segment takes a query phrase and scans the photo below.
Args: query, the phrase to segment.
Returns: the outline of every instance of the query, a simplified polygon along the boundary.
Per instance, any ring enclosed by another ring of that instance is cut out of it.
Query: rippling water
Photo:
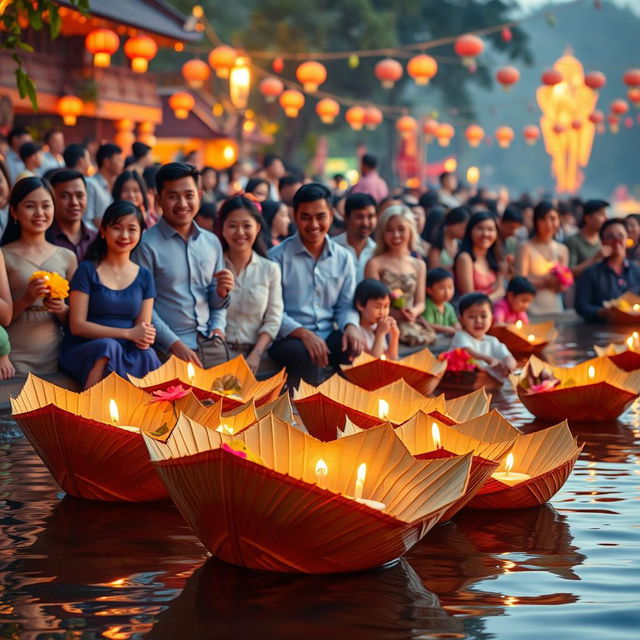
[[[355,575],[308,577],[244,571],[209,558],[171,504],[125,505],[94,503],[64,497],[27,441],[9,424],[0,427],[0,637],[38,640],[111,638],[297,638],[310,639],[488,638],[539,639],[545,632],[557,637],[600,640],[637,639],[640,628],[640,405],[638,401],[618,422],[570,425],[584,449],[570,480],[550,504],[540,508],[516,511],[463,511],[453,522],[437,527],[396,566]],[[571,326],[562,328],[560,345],[547,356],[556,363],[570,363],[589,356],[592,342],[605,344],[611,336],[603,330]],[[494,403],[511,421],[529,431],[540,427],[506,389]]]

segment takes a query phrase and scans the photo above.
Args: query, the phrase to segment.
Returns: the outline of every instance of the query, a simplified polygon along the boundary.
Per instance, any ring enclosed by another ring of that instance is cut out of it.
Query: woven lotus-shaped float
[[[626,371],[634,371],[640,369],[640,340],[638,337],[638,332],[634,332],[634,335],[630,336],[623,344],[611,343],[605,347],[595,345],[594,350],[597,356],[605,356],[609,358],[615,366]]]
[[[76,497],[96,500],[141,502],[167,498],[166,489],[150,462],[140,430],[152,431],[158,439],[167,436],[180,411],[192,416],[208,428],[216,428],[220,422],[221,402],[205,408],[190,392],[175,401],[164,401],[148,395],[113,373],[89,389],[78,394],[64,389],[30,374],[18,397],[11,399],[13,416],[56,481],[65,492]]]
[[[522,403],[536,417],[551,421],[566,419],[577,421],[601,421],[614,420],[627,409],[640,393],[640,371],[626,372],[618,368],[606,357],[599,357],[583,362],[571,367],[554,367],[532,355],[520,375],[511,377],[512,382]],[[531,379],[540,381],[532,386]]]
[[[226,362],[207,369],[199,368],[172,355],[163,365],[141,378],[129,375],[130,381],[136,386],[150,393],[159,390],[178,385],[191,389],[200,400],[210,399],[223,401],[223,411],[228,411],[250,402],[253,400],[257,406],[273,401],[279,396],[286,378],[286,374],[284,369],[267,380],[258,381],[248,366],[244,357],[240,355]]]
[[[446,363],[435,358],[427,348],[398,360],[391,360],[383,356],[376,358],[364,352],[349,365],[342,365],[342,372],[348,380],[367,390],[375,390],[401,379],[405,380],[408,384],[421,394],[426,395],[432,393],[439,383],[447,367]]]
[[[488,333],[494,336],[506,346],[512,354],[527,354],[540,352],[548,345],[556,340],[558,334],[553,321],[536,324],[523,324],[520,320],[516,323],[504,325],[495,325],[491,327]]]
[[[607,317],[608,321],[615,324],[628,324],[640,326],[640,295],[627,291],[621,297],[605,302],[603,306],[609,310]]]
[[[336,374],[317,387],[301,381],[299,388],[294,394],[294,403],[308,432],[313,436],[324,441],[335,439],[337,429],[343,430],[347,418],[363,430],[389,422],[396,426],[407,420],[419,410],[435,415],[450,423],[456,421],[447,419],[445,397],[428,398],[419,393],[402,379],[373,391],[368,391],[345,380]]]
[[[445,400],[446,415],[458,423],[463,423],[486,414],[489,410],[492,396],[486,392],[485,388],[483,387],[467,394]]]
[[[493,472],[497,470],[500,460],[505,457],[518,437],[514,434],[510,439],[497,442],[484,442],[457,430],[457,425],[450,427],[423,412],[419,412],[394,431],[412,455],[419,459],[433,459],[446,458],[469,453],[473,454],[469,480],[465,494],[460,499],[450,506],[442,517],[441,521],[449,520],[468,503],[485,484]]]
[[[582,449],[578,447],[566,421],[543,430],[519,436],[507,456],[501,463],[499,468],[477,493],[468,504],[469,508],[486,509],[512,509],[538,506],[546,502],[559,491],[569,476]]]
[[[204,427],[182,415],[165,443],[144,434],[152,461],[176,505],[206,548],[219,559],[248,568],[287,572],[320,573],[354,571],[382,565],[398,558],[438,521],[445,509],[465,493],[472,455],[436,460],[415,460],[387,425],[326,444],[277,419],[259,422],[235,438]]]

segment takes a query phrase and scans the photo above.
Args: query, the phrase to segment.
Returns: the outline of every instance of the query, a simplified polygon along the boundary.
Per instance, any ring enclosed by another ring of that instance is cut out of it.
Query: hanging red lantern
[[[294,118],[298,116],[300,110],[303,108],[305,101],[304,95],[299,91],[292,89],[287,89],[279,96],[279,103],[284,110],[287,117]]]
[[[184,63],[181,71],[183,77],[189,86],[193,88],[202,88],[210,76],[211,70],[208,64],[202,60],[198,59],[193,59]]]
[[[316,105],[316,113],[324,124],[332,124],[340,111],[340,106],[335,100],[327,98],[319,101]]]
[[[319,86],[325,82],[327,78],[327,71],[324,65],[316,61],[307,61],[300,64],[296,70],[296,78],[303,86],[304,90],[310,93],[313,93],[317,91]]]
[[[588,118],[592,123],[597,125],[603,123],[605,118],[603,112],[599,110],[594,110],[588,117]]]
[[[630,87],[636,87],[640,86],[640,69],[631,69],[626,71],[623,76],[623,80],[624,84]]]
[[[483,52],[484,48],[484,44],[481,38],[471,34],[467,34],[459,37],[455,40],[454,47],[455,53],[462,58],[462,64],[469,68],[475,67],[475,58]]]
[[[191,110],[195,107],[195,101],[192,95],[186,92],[178,92],[169,97],[169,106],[174,111],[175,119],[187,119]]]
[[[88,33],[85,39],[85,45],[88,51],[93,54],[93,58],[94,66],[99,67],[107,67],[110,65],[111,55],[117,51],[120,44],[120,40],[116,32],[112,30],[104,28],[97,28]]]
[[[606,85],[606,76],[601,72],[597,71],[593,71],[586,74],[584,80],[585,85],[594,90],[597,91]]]
[[[402,115],[396,122],[396,130],[404,137],[408,137],[416,133],[417,127],[417,121],[412,116],[406,115]]]
[[[284,84],[277,78],[270,76],[262,80],[259,85],[259,90],[265,98],[266,102],[271,103],[275,102],[276,98],[284,91]]]
[[[558,84],[563,81],[563,76],[561,72],[554,68],[544,71],[541,77],[542,83],[548,86],[553,86]]]
[[[81,115],[83,111],[84,105],[83,101],[79,97],[71,95],[66,95],[57,100],[56,107],[56,111],[63,119],[64,124],[68,126],[74,126],[77,121],[77,117]]]
[[[617,134],[619,130],[619,116],[618,116],[614,114],[608,114],[607,119],[612,134]]]
[[[391,89],[394,85],[403,75],[403,69],[401,64],[397,61],[391,58],[387,58],[378,62],[375,66],[374,71],[376,77],[381,83],[383,88],[387,89]]]
[[[636,107],[640,107],[640,87],[630,87],[627,92],[627,96],[630,102]]]
[[[514,132],[512,128],[507,126],[501,126],[496,130],[494,134],[499,146],[502,148],[506,148],[509,147],[514,137]]]
[[[513,36],[511,31],[508,27],[504,27],[501,32],[501,37],[503,41],[507,43],[511,41]]]
[[[140,34],[127,40],[124,46],[125,55],[131,60],[131,67],[134,72],[139,73],[145,73],[148,68],[148,63],[157,55],[158,47],[154,39],[144,34]]]
[[[566,131],[566,127],[562,124],[558,123],[553,125],[552,130],[556,135],[560,135]]]
[[[527,144],[532,146],[537,141],[540,135],[540,129],[535,125],[526,125],[523,130],[523,135]]]
[[[573,120],[571,124],[571,128],[577,131],[581,129],[583,125],[583,122],[580,120]]]
[[[513,85],[519,81],[520,75],[518,69],[512,66],[507,66],[500,69],[496,72],[496,79],[502,86],[505,91],[510,89],[512,85]]]
[[[369,130],[374,130],[381,124],[383,120],[383,115],[379,108],[373,106],[365,107],[364,122],[365,127]]]
[[[439,123],[435,135],[439,145],[443,147],[449,146],[451,139],[454,137],[455,133],[454,127],[448,123]]]
[[[436,119],[430,118],[426,118],[422,124],[422,130],[424,135],[427,142],[431,142],[434,136],[436,136],[438,130],[439,124]]]
[[[431,56],[424,54],[419,54],[410,59],[407,65],[407,73],[414,79],[417,84],[422,85],[428,84],[431,78],[435,76],[438,70],[438,65],[435,59]]]
[[[229,78],[231,68],[233,67],[238,56],[237,52],[234,48],[224,45],[215,48],[209,53],[208,60],[209,64],[215,71],[217,76],[224,79]]]
[[[284,69],[284,62],[282,58],[279,57],[275,59],[274,60],[272,64],[272,68],[274,72],[280,74]]]
[[[479,125],[473,124],[466,128],[465,132],[465,136],[470,146],[475,147],[479,146],[482,141],[484,137],[484,131]]]
[[[345,115],[345,119],[352,129],[356,131],[361,130],[363,126],[365,114],[364,108],[360,106],[353,106],[346,111]]]
[[[621,99],[616,99],[611,103],[610,108],[611,112],[619,116],[624,114],[628,112],[629,108],[628,104],[625,100]]]

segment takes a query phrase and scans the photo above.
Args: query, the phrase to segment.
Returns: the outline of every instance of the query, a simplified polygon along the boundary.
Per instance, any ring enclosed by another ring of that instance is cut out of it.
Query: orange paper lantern
[[[597,125],[603,123],[605,118],[603,112],[599,110],[594,110],[588,117],[589,120],[593,123]]]
[[[316,61],[307,61],[299,65],[296,71],[296,79],[302,84],[305,91],[312,93],[317,91],[318,87],[326,81],[327,77],[327,71],[324,65]]]
[[[436,119],[430,118],[426,118],[423,122],[422,126],[423,134],[425,135],[425,139],[429,142],[437,135],[439,124]]]
[[[365,127],[369,130],[373,130],[382,123],[383,119],[383,115],[381,111],[376,107],[370,106],[365,108],[364,121]]]
[[[99,67],[107,67],[110,65],[111,55],[117,51],[120,44],[120,40],[116,32],[110,29],[102,28],[98,28],[88,33],[85,39],[85,45],[88,51],[93,54],[93,58],[94,66]]]
[[[409,136],[415,133],[417,129],[417,121],[413,117],[408,115],[404,115],[399,118],[396,123],[396,129],[401,135],[405,136]]]
[[[593,71],[585,74],[584,81],[585,85],[594,90],[597,91],[606,85],[606,76],[602,73],[598,71]]]
[[[59,99],[56,104],[56,111],[63,119],[65,125],[70,126],[76,125],[77,117],[81,115],[83,111],[84,105],[83,101],[79,97],[71,95],[66,95]]]
[[[208,59],[209,64],[215,71],[217,76],[221,78],[229,78],[230,70],[234,65],[238,55],[237,51],[233,48],[225,45],[223,45],[213,49],[209,54]]]
[[[403,69],[401,64],[397,61],[391,58],[387,58],[378,62],[375,67],[374,70],[376,77],[381,83],[383,88],[387,89],[391,89],[394,85],[403,75]]]
[[[610,106],[611,112],[619,116],[627,113],[629,109],[629,105],[625,100],[621,99],[617,99],[612,102]]]
[[[554,68],[546,70],[541,77],[542,83],[548,86],[553,86],[563,81],[563,76],[561,72]]]
[[[191,110],[195,107],[195,101],[192,95],[186,92],[178,92],[169,97],[169,106],[174,112],[175,117],[178,119],[187,119]]]
[[[131,67],[134,72],[139,73],[145,73],[148,68],[148,63],[157,55],[158,47],[154,39],[144,34],[140,34],[127,40],[124,46],[125,55],[131,60]]]
[[[455,53],[462,58],[462,64],[472,69],[475,63],[475,58],[483,52],[484,48],[484,44],[481,38],[471,34],[467,34],[457,38],[455,41],[454,46]]]
[[[623,80],[624,84],[630,87],[636,87],[640,86],[640,69],[631,69],[625,72],[623,76]]]
[[[552,130],[556,135],[560,135],[566,131],[566,126],[560,123],[557,123],[553,125]]]
[[[270,76],[262,80],[259,85],[259,90],[265,98],[266,102],[271,103],[275,102],[276,98],[284,91],[284,84],[277,78]]]
[[[324,124],[332,124],[340,112],[340,105],[335,100],[328,98],[319,101],[316,105],[316,113]]]
[[[443,147],[449,146],[451,140],[455,134],[454,128],[451,124],[447,123],[439,123],[435,134],[439,145]]]
[[[279,96],[279,103],[284,110],[287,117],[294,118],[298,116],[300,109],[303,108],[305,101],[304,95],[299,91],[292,89],[287,89]]]
[[[484,137],[484,130],[478,125],[473,124],[467,127],[465,131],[465,136],[471,147],[477,147],[482,141]]]
[[[627,92],[627,97],[632,104],[636,107],[640,107],[640,87],[630,87]]]
[[[518,69],[512,66],[507,66],[500,69],[496,72],[496,77],[497,81],[501,84],[504,90],[508,90],[511,86],[519,81],[520,75]]]
[[[414,79],[417,84],[422,85],[428,84],[431,78],[435,76],[438,70],[438,66],[436,60],[431,56],[424,54],[419,54],[410,59],[407,65],[407,73]]]
[[[361,130],[363,126],[365,114],[364,108],[359,106],[353,106],[346,111],[345,115],[345,119],[352,129],[356,131]]]
[[[540,135],[540,129],[535,125],[527,125],[523,130],[523,135],[527,144],[532,146],[536,142]]]
[[[198,59],[193,59],[184,63],[182,67],[182,75],[189,86],[193,88],[202,88],[210,76],[211,70],[208,64],[202,60]]]

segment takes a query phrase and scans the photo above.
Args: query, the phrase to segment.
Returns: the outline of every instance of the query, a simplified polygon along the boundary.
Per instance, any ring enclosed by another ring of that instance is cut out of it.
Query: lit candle
[[[223,423],[216,428],[216,431],[227,434],[228,435],[234,435],[234,428],[225,423]]]
[[[437,423],[433,422],[431,427],[432,433],[432,438],[436,449],[442,449],[440,431]]]
[[[531,476],[525,473],[513,472],[512,470],[514,463],[514,457],[513,453],[509,453],[505,463],[505,471],[492,474],[492,477],[500,482],[509,486],[513,486],[531,478]]]
[[[593,379],[595,376],[595,368],[592,364],[588,369],[588,375],[589,379]]]
[[[636,312],[640,311],[640,304],[637,304],[637,303],[633,305],[633,311]]]
[[[527,338],[527,340],[531,343],[533,343],[535,340],[535,335],[533,334],[529,334]]]
[[[110,399],[109,403],[110,417],[112,424],[117,427],[121,429],[133,432],[140,432],[139,428],[131,426],[121,425],[119,423],[119,412],[117,404],[114,399]]]
[[[356,502],[363,504],[373,509],[382,510],[385,508],[385,504],[379,501],[362,498],[363,489],[367,471],[367,467],[366,463],[363,463],[358,466],[355,488],[354,498]]]
[[[378,414],[381,419],[386,419],[388,418],[389,410],[389,404],[383,399],[379,399],[378,404]]]
[[[626,341],[626,342],[628,349],[632,349],[634,344],[634,340],[633,336],[629,336]]]
[[[316,464],[315,471],[316,476],[317,480],[317,484],[320,488],[324,489],[325,487],[324,483],[325,479],[328,474],[328,469],[327,465],[323,459],[319,459]]]
[[[384,354],[382,354],[379,359],[382,361],[385,361],[386,359],[386,355]]]
[[[632,334],[632,336],[634,339],[634,341],[638,341],[640,336],[639,332],[638,331],[634,331]]]
[[[193,382],[195,378],[195,369],[192,363],[190,361],[187,366],[187,376],[190,384],[193,384]]]
[[[522,320],[517,320],[515,324],[516,329],[521,329],[523,325],[523,324]]]

